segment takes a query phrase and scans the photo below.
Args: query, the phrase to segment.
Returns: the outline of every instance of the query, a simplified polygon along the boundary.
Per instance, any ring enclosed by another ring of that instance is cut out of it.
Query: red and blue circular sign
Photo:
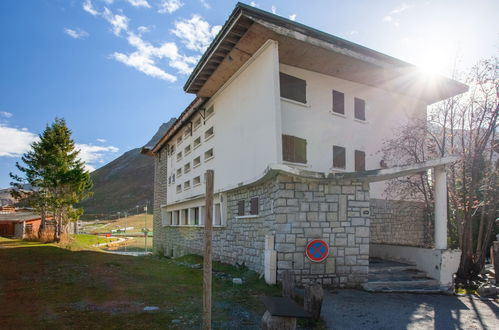
[[[326,242],[322,240],[317,239],[309,242],[306,248],[306,254],[309,259],[315,262],[320,262],[324,260],[328,257],[329,253],[329,247],[326,243]]]

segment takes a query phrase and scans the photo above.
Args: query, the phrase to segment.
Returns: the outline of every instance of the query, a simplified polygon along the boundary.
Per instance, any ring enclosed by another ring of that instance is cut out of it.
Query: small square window
[[[344,169],[346,168],[346,150],[344,147],[338,146],[333,146],[333,168],[337,168]]]
[[[361,120],[365,121],[366,120],[365,111],[365,101],[361,99],[357,98],[355,98],[354,101],[354,110],[355,118]]]
[[[205,115],[205,119],[207,119],[213,115],[214,113],[214,107],[213,105],[211,106],[207,109],[206,108]]]
[[[182,174],[182,168],[178,168],[176,171],[177,177],[180,177]]]
[[[282,144],[283,160],[296,163],[300,163],[307,164],[307,143],[306,139],[303,139],[298,137],[287,135],[282,135]]]
[[[177,145],[180,145],[182,141],[182,135],[177,138],[177,143],[176,141]]]
[[[214,134],[214,128],[212,127],[210,128],[206,131],[204,136],[205,140],[207,140],[213,136]]]
[[[180,184],[176,186],[176,192],[179,193],[182,191],[182,187]]]
[[[195,149],[196,148],[201,144],[201,137],[199,137],[195,139],[193,143]]]
[[[182,159],[183,155],[182,157],[182,152],[178,152],[180,153],[177,153],[177,161]]]
[[[201,180],[200,176],[198,176],[194,178],[193,181],[193,186],[196,186],[201,184]]]
[[[205,161],[209,160],[214,157],[213,149],[208,149],[210,150],[206,151],[204,155]]]
[[[184,190],[186,190],[190,189],[190,181],[186,181],[185,183],[184,181]]]
[[[201,157],[199,156],[197,157],[193,160],[193,166],[194,168],[200,165],[201,163]]]
[[[185,155],[188,155],[191,151],[191,146],[189,143],[189,145],[185,147],[184,152]]]
[[[184,173],[186,173],[190,172],[190,163],[188,163],[184,165]]]
[[[195,130],[200,127],[202,122],[200,117],[196,119],[194,123],[194,128]]]
[[[184,133],[184,139],[188,138],[191,134],[190,131],[190,129],[186,129]]]

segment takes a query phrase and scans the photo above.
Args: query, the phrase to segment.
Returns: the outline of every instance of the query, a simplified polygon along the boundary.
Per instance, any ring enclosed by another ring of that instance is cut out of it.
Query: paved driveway
[[[330,329],[447,329],[499,329],[499,304],[497,300],[482,300],[473,296],[460,297],[441,295],[409,294],[381,293],[371,293],[358,290],[340,290],[334,293],[326,292],[321,315]]]

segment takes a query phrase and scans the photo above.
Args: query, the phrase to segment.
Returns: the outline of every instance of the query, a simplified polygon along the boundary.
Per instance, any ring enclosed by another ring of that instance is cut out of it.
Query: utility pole
[[[205,196],[206,200],[205,210],[204,239],[204,254],[203,277],[203,330],[211,330],[212,294],[212,232],[213,202],[214,180],[214,170],[207,170],[205,176],[206,188],[206,192]]]
[[[147,216],[148,206],[147,202],[144,208],[145,214],[144,221],[144,226],[145,244],[145,253],[147,253],[147,238],[148,234],[147,225]]]

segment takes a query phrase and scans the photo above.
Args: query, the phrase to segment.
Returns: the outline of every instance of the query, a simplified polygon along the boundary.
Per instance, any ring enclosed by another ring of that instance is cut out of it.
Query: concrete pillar
[[[435,223],[434,227],[435,241],[435,249],[447,249],[447,183],[445,167],[444,166],[434,167],[435,187],[434,185],[435,207]]]
[[[264,264],[264,271],[265,279],[266,283],[271,285],[276,284],[277,278],[277,253],[274,249],[274,235],[266,235],[265,238]]]

